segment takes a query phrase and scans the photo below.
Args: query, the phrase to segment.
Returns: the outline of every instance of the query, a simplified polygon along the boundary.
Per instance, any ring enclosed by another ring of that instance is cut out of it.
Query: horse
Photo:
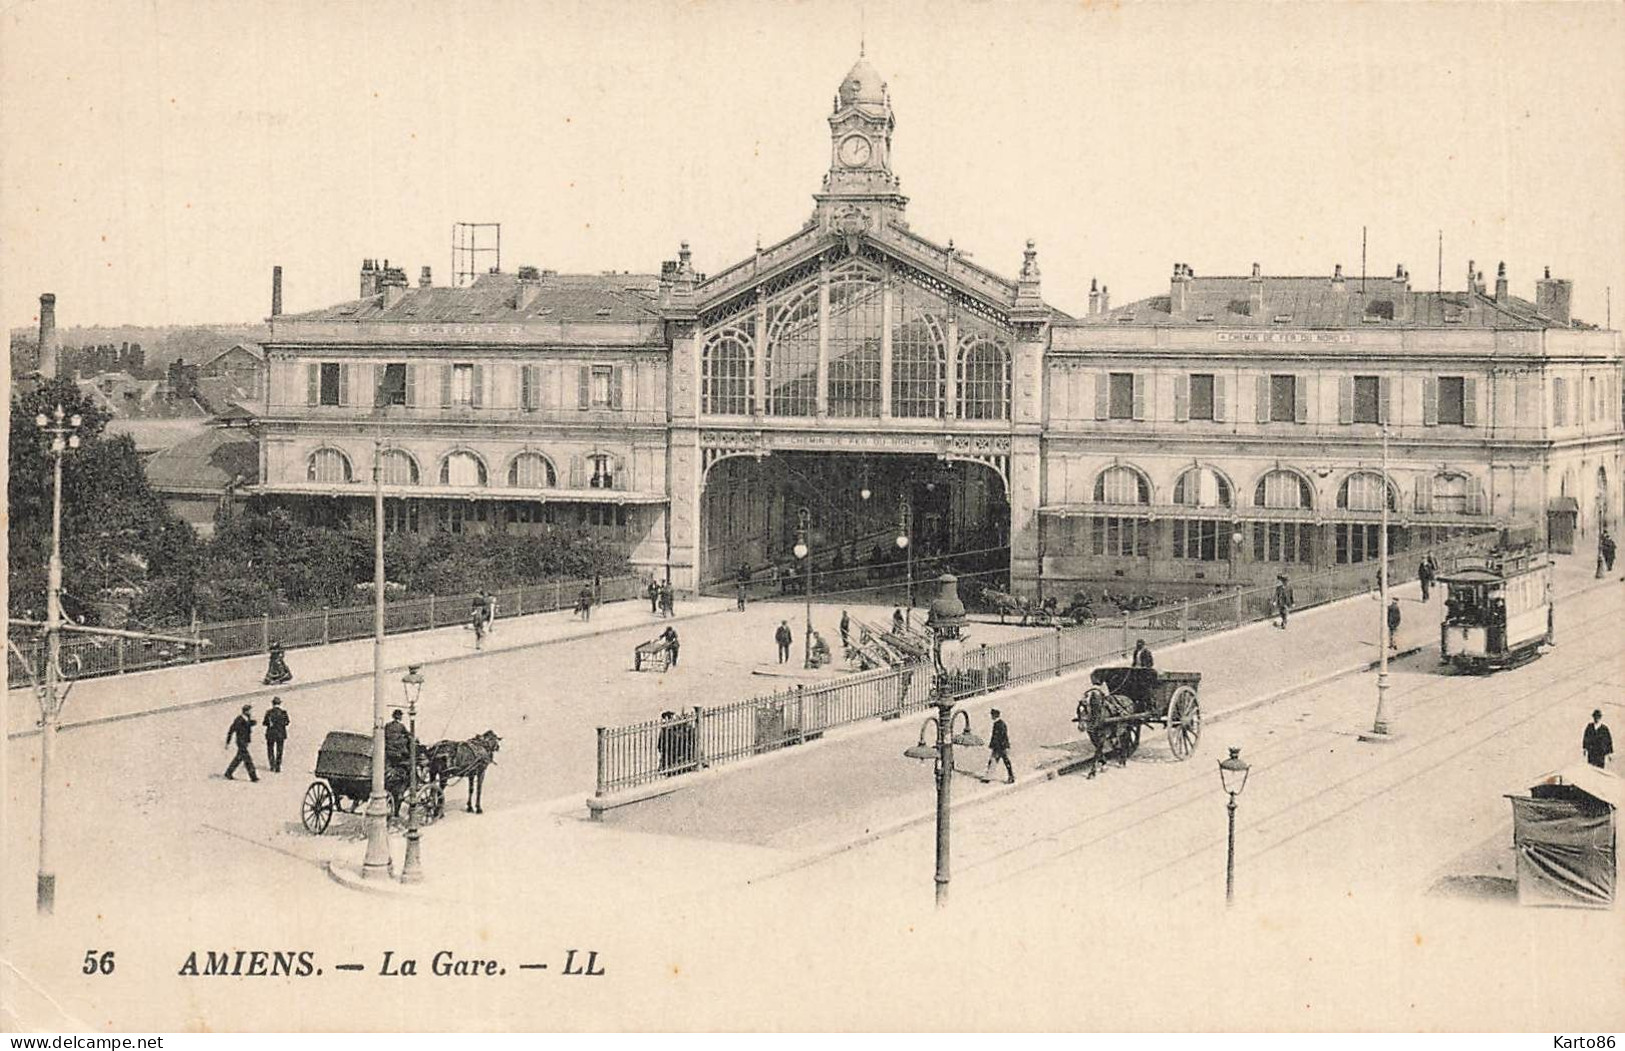
[[[1104,690],[1093,688],[1078,703],[1074,721],[1088,736],[1094,749],[1087,778],[1094,779],[1104,758],[1114,757],[1121,768],[1125,766],[1133,745],[1133,730],[1125,724],[1111,722],[1113,718],[1123,714]]]
[[[451,779],[467,778],[468,792],[465,810],[471,813],[482,814],[483,783],[487,767],[495,762],[495,753],[499,750],[501,738],[491,730],[465,741],[443,740],[428,748],[431,767],[437,774],[442,793]]]

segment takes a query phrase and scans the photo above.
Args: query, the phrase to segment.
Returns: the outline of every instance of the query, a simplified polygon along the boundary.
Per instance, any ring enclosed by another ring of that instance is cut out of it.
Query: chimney
[[[1109,311],[1109,286],[1102,285],[1100,292],[1100,309],[1101,313],[1105,313]]]
[[[432,287],[432,282],[431,267],[426,265],[420,268],[419,288],[428,288]]]
[[[1495,288],[1495,302],[1501,306],[1505,306],[1509,303],[1508,283],[1506,265],[1503,261],[1498,264],[1497,276]]]
[[[1401,263],[1396,268],[1395,274],[1392,280],[1392,293],[1394,309],[1394,321],[1408,322],[1412,320],[1412,303],[1408,278],[1408,273]]]
[[[1472,298],[1477,289],[1477,283],[1476,276],[1475,261],[1469,259],[1467,271],[1467,289],[1469,304],[1472,300]]]
[[[515,309],[521,311],[527,310],[536,301],[540,291],[540,272],[535,266],[520,266],[517,271],[517,284],[515,300]]]
[[[1170,296],[1170,313],[1176,315],[1186,313],[1190,306],[1189,291],[1192,275],[1188,267],[1181,263],[1176,263],[1171,281]]]
[[[282,314],[282,269],[280,265],[273,266],[272,283],[271,316],[276,317]]]
[[[378,291],[378,271],[375,265],[375,261],[371,259],[364,259],[361,268],[359,290],[359,297],[364,299],[376,295]]]
[[[1334,272],[1331,281],[1334,286],[1340,287],[1345,285],[1345,280],[1341,263],[1335,265]]]
[[[55,305],[55,293],[44,293],[40,295],[38,365],[39,374],[46,379],[53,379],[57,377],[59,342],[56,332]]]
[[[383,309],[390,309],[404,298],[408,289],[408,283],[404,268],[391,267],[386,259],[382,267],[375,268],[374,279],[376,286],[383,294]]]
[[[1264,281],[1261,274],[1261,265],[1254,261],[1249,282],[1249,301],[1250,316],[1256,319],[1262,319],[1264,312]]]
[[[1539,313],[1565,326],[1571,323],[1570,309],[1572,292],[1572,282],[1568,280],[1550,278],[1550,268],[1546,266],[1543,279],[1537,281],[1536,305]]]
[[[1093,316],[1099,313],[1099,306],[1100,296],[1098,283],[1097,279],[1092,277],[1088,300],[1088,316]]]

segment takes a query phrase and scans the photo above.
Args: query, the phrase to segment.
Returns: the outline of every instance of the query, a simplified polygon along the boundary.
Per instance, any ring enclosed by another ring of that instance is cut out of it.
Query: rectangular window
[[[1214,376],[1210,374],[1192,374],[1189,379],[1189,419],[1194,420],[1214,420]]]
[[[465,406],[473,404],[474,379],[474,366],[470,364],[456,364],[451,367],[450,377],[451,381],[451,404]]]
[[[1093,555],[1111,557],[1149,557],[1151,525],[1148,520],[1113,516],[1091,518],[1092,541],[1091,548]]]
[[[378,393],[378,405],[384,406],[407,405],[407,365],[403,363],[383,365],[380,386]]]
[[[1307,563],[1312,560],[1313,525],[1309,523],[1275,522],[1258,522],[1253,524],[1253,560],[1260,562]]]
[[[1462,377],[1442,377],[1438,378],[1438,422],[1442,425],[1462,425],[1465,421],[1464,381]]]
[[[613,368],[609,366],[595,366],[591,369],[591,405],[595,408],[610,408],[612,400],[611,395],[613,375]]]
[[[326,406],[337,406],[341,404],[341,365],[337,363],[321,363],[320,368],[320,404]]]
[[[1380,561],[1381,551],[1380,525],[1367,523],[1345,523],[1337,525],[1335,535],[1336,563],[1343,564]],[[1406,549],[1404,528],[1397,526],[1389,526],[1389,554],[1391,559]]]
[[[1173,558],[1209,562],[1228,561],[1230,557],[1231,530],[1228,523],[1213,521],[1183,521],[1177,520],[1172,523],[1173,535]]]
[[[1109,419],[1133,419],[1134,393],[1133,375],[1129,373],[1110,373],[1109,407]]]
[[[1380,382],[1377,376],[1356,376],[1354,380],[1353,393],[1353,423],[1381,423],[1379,410],[1380,400]]]
[[[1271,375],[1270,380],[1270,422],[1296,422],[1296,375]]]

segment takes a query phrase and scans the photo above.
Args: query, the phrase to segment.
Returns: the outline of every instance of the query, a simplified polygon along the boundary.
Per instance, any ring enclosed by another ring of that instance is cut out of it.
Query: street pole
[[[950,873],[950,813],[951,783],[954,767],[954,757],[951,727],[955,702],[950,694],[944,692],[939,695],[935,703],[938,709],[938,758],[937,783],[936,843],[935,900],[937,908],[944,908],[948,901]]]
[[[1226,907],[1233,906],[1235,846],[1235,827],[1237,803],[1235,794],[1231,793],[1227,802],[1228,818],[1228,836],[1226,878]]]
[[[1388,723],[1387,700],[1389,685],[1388,667],[1389,639],[1390,630],[1387,623],[1388,610],[1389,566],[1388,532],[1389,528],[1389,472],[1388,427],[1385,419],[1382,425],[1382,463],[1381,526],[1379,540],[1379,669],[1377,684],[1377,709],[1370,737],[1379,740],[1388,739],[1390,732]]]
[[[375,529],[373,682],[374,716],[371,792],[366,811],[367,846],[362,875],[368,880],[389,878],[392,866],[387,827],[389,809],[386,784],[384,659],[383,648],[385,630],[384,513],[381,460],[383,441],[376,438],[373,470]]]
[[[406,834],[406,845],[400,879],[402,883],[412,884],[422,882],[424,877],[421,865],[420,826],[417,773],[418,741],[416,734],[416,706],[423,681],[416,666],[411,666],[404,681],[408,690],[410,753],[408,811],[408,826]]]
[[[52,545],[48,568],[47,616],[46,622],[47,652],[43,691],[40,697],[41,712],[39,851],[37,877],[37,912],[48,916],[54,911],[55,875],[49,858],[50,772],[61,707],[58,691],[62,614],[60,597],[62,581],[61,537],[62,483],[62,458],[67,447],[77,448],[80,439],[74,432],[81,419],[76,415],[65,421],[65,411],[59,404],[50,418],[39,415],[35,420],[52,438],[53,470]]]
[[[812,564],[810,542],[810,524],[811,512],[805,505],[798,509],[798,519],[797,541],[792,552],[802,561],[805,579],[804,668],[811,668],[811,638],[812,634],[810,613],[812,590]]]

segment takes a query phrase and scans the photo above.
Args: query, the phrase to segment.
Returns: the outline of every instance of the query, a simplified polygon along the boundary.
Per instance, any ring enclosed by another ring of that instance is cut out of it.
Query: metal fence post
[[[330,614],[329,607],[324,606],[322,610],[322,643],[324,646],[329,644],[330,640]]]
[[[192,648],[191,661],[196,664],[200,659],[201,648],[200,643],[199,628],[195,608],[192,612],[191,628]]]
[[[116,643],[117,663],[118,673],[123,674],[125,670],[125,654],[126,640],[122,636],[117,638]]]
[[[1130,633],[1129,622],[1130,616],[1128,610],[1122,611],[1121,633],[1122,649],[1124,653],[1130,652]]]
[[[596,729],[597,751],[595,797],[600,797],[605,793],[606,775],[606,728],[600,725]],[[592,815],[597,818],[598,814],[595,810]]]
[[[269,612],[262,615],[262,651],[268,653],[270,646]]]
[[[795,688],[796,718],[796,743],[804,743],[805,737],[804,718],[805,714],[804,699],[804,684],[798,683]]]
[[[1182,642],[1188,642],[1189,638],[1189,629],[1190,599],[1187,597],[1182,600],[1181,623],[1181,628]]]
[[[1058,676],[1062,674],[1062,629],[1057,625],[1054,637],[1054,674]]]
[[[983,643],[980,647],[981,691],[983,694],[989,692],[988,679],[988,672],[989,668],[987,650],[987,644]]]
[[[428,614],[429,628],[434,629],[436,625],[435,604],[435,595],[431,593],[428,598]]]
[[[1238,590],[1234,595],[1234,620],[1237,627],[1241,626],[1243,622],[1243,602],[1242,591]]]
[[[558,610],[562,608],[562,582],[555,580],[555,589],[554,602],[552,608],[554,610]]]
[[[697,771],[706,765],[702,758],[704,739],[702,730],[704,710],[702,706],[696,705],[694,709],[694,740],[693,769]]]

